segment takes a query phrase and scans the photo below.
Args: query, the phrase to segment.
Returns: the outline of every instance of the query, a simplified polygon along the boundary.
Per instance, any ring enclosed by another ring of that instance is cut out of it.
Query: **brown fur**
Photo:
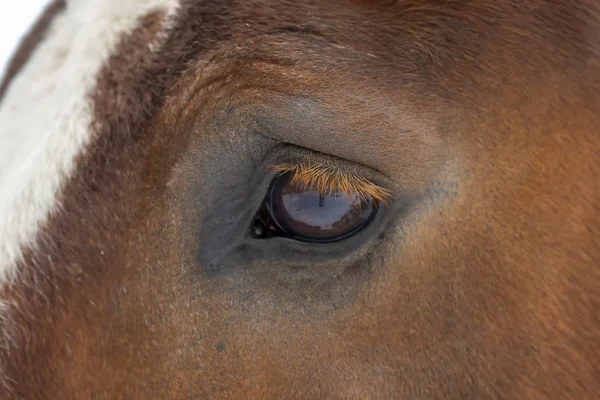
[[[184,1],[172,33],[157,54],[147,50],[161,26],[162,14],[147,15],[133,34],[126,36],[100,75],[93,99],[95,139],[61,194],[62,206],[43,227],[40,248],[26,252],[15,286],[2,288],[2,299],[13,305],[2,324],[0,359],[7,387],[0,388],[0,398],[214,398],[593,399],[600,391],[600,208],[599,73],[600,5],[583,1],[462,1],[302,2],[257,0],[232,4],[225,1]],[[216,274],[197,257],[214,236],[202,233],[224,204],[235,203],[239,182],[254,179],[255,170],[241,167],[251,151],[239,144],[253,135],[253,117],[267,110],[265,121],[280,120],[291,129],[273,130],[270,140],[289,143],[364,165],[387,177],[390,194],[390,221],[358,247],[319,258],[285,248],[270,252],[260,247],[241,262]],[[237,171],[217,176],[225,166]]]

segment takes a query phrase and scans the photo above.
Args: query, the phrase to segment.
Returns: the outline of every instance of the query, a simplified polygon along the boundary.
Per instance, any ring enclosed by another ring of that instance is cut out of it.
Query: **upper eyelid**
[[[358,194],[364,200],[376,200],[385,205],[391,200],[391,191],[388,189],[374,182],[353,168],[349,168],[340,161],[336,162],[325,159],[314,159],[314,157],[308,157],[311,159],[296,162],[275,164],[270,166],[269,169],[276,174],[288,173],[292,173],[292,182],[308,187],[312,187],[323,193],[341,192],[348,195],[354,195]]]

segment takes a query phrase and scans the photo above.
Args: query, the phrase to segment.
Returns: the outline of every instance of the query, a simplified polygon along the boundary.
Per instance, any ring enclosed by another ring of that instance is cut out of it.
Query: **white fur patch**
[[[159,8],[173,16],[180,0],[70,0],[65,10],[54,19],[45,38],[39,45],[27,64],[13,81],[0,105],[0,283],[13,274],[24,249],[35,245],[38,229],[53,210],[61,206],[57,202],[58,194],[72,173],[76,156],[84,151],[92,136],[91,126],[92,118],[88,95],[95,85],[99,71],[114,51],[122,35],[130,32],[136,27],[139,17]]]

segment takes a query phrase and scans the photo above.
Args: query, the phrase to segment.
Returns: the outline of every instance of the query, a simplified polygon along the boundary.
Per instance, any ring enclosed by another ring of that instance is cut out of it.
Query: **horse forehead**
[[[49,214],[60,209],[60,191],[74,170],[76,158],[84,152],[94,133],[94,124],[90,94],[94,89],[99,72],[115,51],[121,38],[134,30],[140,22],[140,18],[149,13],[159,11],[167,18],[177,11],[179,0],[106,0],[100,1],[70,1],[63,7],[52,6],[52,19],[43,34],[32,35],[27,39],[40,42],[22,44],[22,48],[35,47],[22,67],[11,79],[0,104],[0,281],[13,272],[25,248],[35,246],[37,233]]]

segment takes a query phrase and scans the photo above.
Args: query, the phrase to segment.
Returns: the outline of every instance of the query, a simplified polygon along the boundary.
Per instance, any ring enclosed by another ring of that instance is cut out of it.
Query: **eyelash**
[[[270,166],[269,170],[275,174],[275,177],[288,173],[292,175],[292,183],[297,184],[305,189],[314,188],[321,194],[330,195],[335,192],[340,192],[348,196],[353,195],[357,193],[362,201],[374,200],[386,206],[391,198],[390,191],[366,178],[355,173],[344,171],[333,163],[329,163],[317,161],[311,163],[305,162],[301,162],[293,164],[279,164]]]

